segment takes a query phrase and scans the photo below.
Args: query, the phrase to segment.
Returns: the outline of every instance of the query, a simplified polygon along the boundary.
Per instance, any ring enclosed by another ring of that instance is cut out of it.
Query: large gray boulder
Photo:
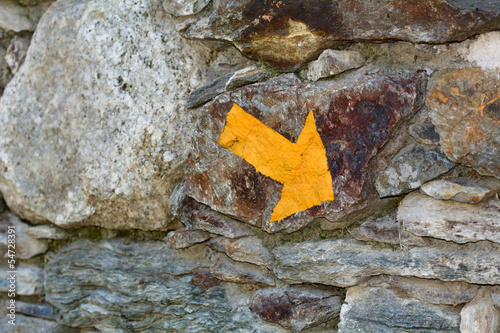
[[[0,107],[0,187],[10,208],[22,217],[35,223],[49,221],[61,226],[93,225],[116,229],[166,229],[173,218],[168,209],[169,197],[174,186],[183,179],[183,170],[187,157],[195,112],[185,112],[183,101],[191,91],[216,77],[249,64],[236,50],[225,48],[213,51],[201,44],[185,40],[174,30],[172,20],[164,11],[161,2],[154,0],[122,0],[118,6],[115,1],[62,0],[53,4],[40,21],[24,64],[6,89]]]

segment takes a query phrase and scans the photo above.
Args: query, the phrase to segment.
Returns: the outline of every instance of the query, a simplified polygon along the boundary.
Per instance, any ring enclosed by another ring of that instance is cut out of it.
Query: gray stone
[[[163,6],[166,12],[175,16],[185,16],[192,15],[198,13],[207,6],[210,0],[163,0]]]
[[[431,145],[438,145],[440,141],[439,135],[436,130],[435,126],[431,123],[425,123],[423,124],[414,124],[409,127],[409,134],[418,142],[422,144]]]
[[[345,301],[341,310],[339,328],[339,333],[363,332],[375,332],[380,333],[384,332],[403,333],[407,332],[424,333],[440,333],[444,332],[455,333],[459,331],[460,319],[459,309],[449,306],[428,304],[412,298],[398,298],[388,281],[390,277],[382,276],[370,280],[360,285],[348,289]]]
[[[223,76],[195,90],[187,96],[186,105],[189,108],[197,107],[209,101],[221,93],[232,90],[240,86],[260,81],[265,78],[269,78],[272,74],[264,68],[252,66]]]
[[[500,329],[500,311],[495,308],[491,295],[489,287],[483,287],[474,300],[464,306],[460,313],[461,314],[460,333],[497,333]]]
[[[195,244],[203,242],[211,238],[211,234],[206,232],[197,230],[181,229],[182,230],[177,230],[169,232],[167,236],[163,240],[173,248],[178,249],[186,248],[191,246]]]
[[[49,239],[58,240],[70,238],[69,237],[68,233],[62,229],[51,225],[40,225],[34,226],[29,228],[26,232],[26,234],[33,238],[38,239]]]
[[[255,236],[238,238],[237,240],[233,240],[221,237],[211,240],[207,245],[216,251],[223,252],[233,260],[252,263],[257,265],[261,265],[270,268],[272,267],[274,258],[268,249],[266,248],[261,239]]]
[[[23,63],[25,59],[29,45],[30,45],[31,39],[19,37],[20,36],[14,36],[9,45],[6,52],[5,59],[10,68],[12,73],[15,74]]]
[[[427,148],[419,144],[414,143],[406,147],[397,154],[383,173],[379,175],[376,181],[376,187],[379,194],[382,197],[397,195],[408,192],[419,187],[424,183],[450,170],[455,164],[447,159],[445,155],[436,148]]]
[[[118,6],[111,0],[62,0],[54,3],[40,21],[25,62],[5,91],[0,104],[0,187],[10,208],[21,216],[35,223],[49,221],[61,226],[91,225],[114,229],[166,230],[175,219],[168,211],[170,195],[174,186],[182,181],[197,112],[185,112],[185,99],[189,92],[214,76],[220,76],[248,65],[248,61],[236,50],[228,48],[213,50],[203,44],[183,39],[174,29],[172,19],[165,14],[161,2],[153,0],[124,0]]]
[[[209,273],[211,250],[203,245],[195,245],[187,249],[174,250],[162,241],[135,242],[126,238],[100,242],[78,241],[61,248],[48,262],[46,268],[46,299],[62,316],[58,323],[81,329],[90,328],[103,332],[129,331],[142,332],[250,332],[254,331],[285,332],[279,325],[271,325],[252,315],[248,309],[251,295],[251,291],[234,284],[224,284]]]
[[[446,282],[435,280],[392,276],[389,283],[394,293],[401,298],[414,298],[426,303],[435,304],[450,305],[454,306],[469,302],[476,296],[480,286],[461,282]]]
[[[210,273],[218,279],[225,281],[241,283],[261,284],[275,286],[275,281],[271,273],[267,269],[251,264],[236,262],[221,254],[217,259],[213,266],[210,269]]]
[[[478,284],[500,284],[500,248],[497,244],[485,242],[478,244],[463,245],[449,244],[444,248],[428,247],[415,247],[405,251],[376,247],[351,240],[343,239],[335,240],[312,241],[294,244],[287,244],[279,246],[273,250],[276,261],[275,273],[278,278],[290,283],[318,283],[343,287],[352,286],[358,284],[370,276],[384,274],[403,276],[409,276],[447,281],[462,281]]]
[[[49,246],[47,241],[37,239],[28,234],[30,226],[22,221],[15,215],[11,213],[7,213],[4,215],[0,216],[0,249],[2,254],[2,258],[7,258],[8,253],[8,249],[14,250],[16,259],[27,259],[46,252]],[[9,235],[15,235],[15,249],[8,247],[9,241]],[[10,230],[16,231],[13,233],[9,233],[9,227],[15,227]]]
[[[407,232],[401,232],[395,213],[378,219],[374,221],[369,221],[365,222],[359,227],[348,232],[358,240],[367,241],[375,241],[385,243],[418,246],[426,246],[427,244],[423,238],[415,236]]]
[[[318,59],[309,63],[307,69],[300,73],[309,80],[314,81],[341,73],[350,69],[353,69],[361,67],[366,64],[362,55],[356,51],[341,51],[329,49],[322,52]]]
[[[9,291],[10,287],[10,282],[8,278],[10,279],[11,275],[15,275],[16,285],[15,290],[15,294],[25,296],[40,295],[44,295],[44,271],[42,268],[32,265],[26,265],[24,264],[20,265],[16,263],[15,273],[13,273],[11,269],[5,266],[1,267],[0,272],[0,291],[5,292]]]
[[[19,5],[17,1],[11,0],[2,0],[0,3],[0,28],[9,31],[17,32],[24,31],[34,31],[36,27],[36,23],[29,17],[29,12],[28,8]]]
[[[0,319],[0,331],[8,333],[12,332],[21,333],[79,333],[80,331],[64,326],[60,325],[55,321],[32,317],[19,314],[16,314],[15,326],[9,325],[7,317]]]
[[[317,288],[309,286],[302,286],[298,287],[274,288],[267,288],[258,290],[254,295],[250,306],[250,310],[264,320],[278,323],[284,327],[296,332],[301,332],[305,329],[317,326],[327,321],[338,318],[341,306],[341,297],[337,293],[326,288]]]
[[[6,49],[7,45],[5,48],[1,46],[0,47],[0,97],[2,97],[3,92],[8,83],[11,79],[13,75],[11,71],[9,66],[5,60]]]
[[[18,300],[16,302],[16,311],[20,313],[34,317],[56,320],[53,307],[47,303],[34,303]]]
[[[461,178],[455,179],[444,179],[432,181],[421,186],[420,191],[436,199],[449,200],[473,204],[483,201],[489,198],[500,191],[500,180],[492,177],[482,177],[479,179]]]
[[[453,201],[437,200],[431,197],[415,192],[405,197],[399,206],[398,215],[398,219],[404,230],[418,236],[427,236],[460,243],[475,242],[483,240],[488,240],[493,242],[500,243],[500,201],[494,199],[481,203],[472,205]]]

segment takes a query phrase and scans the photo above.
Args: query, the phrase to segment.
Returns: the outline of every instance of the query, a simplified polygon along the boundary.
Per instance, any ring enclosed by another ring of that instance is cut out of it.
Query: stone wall
[[[0,0],[0,242],[2,250],[0,332],[500,332],[500,4],[494,0],[331,0],[327,1],[173,0]],[[7,250],[15,230],[15,254]],[[15,297],[9,280],[15,274]]]

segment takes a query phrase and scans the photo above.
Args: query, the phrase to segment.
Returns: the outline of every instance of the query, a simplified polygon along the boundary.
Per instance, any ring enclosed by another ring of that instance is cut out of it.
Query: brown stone
[[[296,332],[300,332],[305,329],[316,326],[322,323],[335,318],[339,316],[341,305],[341,297],[337,295],[335,291],[330,290],[326,288],[317,288],[308,286],[306,287],[289,287],[284,289],[276,288],[271,288],[261,289],[257,291],[252,299],[250,306],[250,310],[264,320],[278,323],[284,327]]]
[[[489,74],[478,68],[466,68],[464,69],[450,69],[444,70],[434,75],[430,82],[427,100],[430,117],[440,136],[440,143],[443,150],[450,159],[473,168],[480,174],[500,177],[500,86],[499,81],[494,74]]]
[[[265,82],[247,86],[221,95],[203,108],[203,116],[199,119],[195,148],[189,157],[186,185],[187,195],[221,213],[263,228],[266,232],[293,232],[304,226],[317,217],[340,219],[352,206],[360,207],[376,194],[370,175],[369,163],[381,147],[388,141],[395,126],[420,106],[419,92],[424,78],[419,74],[391,75],[356,75],[341,81],[325,81],[307,84],[300,82],[294,75],[284,75]],[[331,174],[334,199],[274,222],[269,222],[274,208],[281,197],[282,184],[256,171],[254,166],[238,156],[232,151],[221,146],[218,140],[225,126],[227,114],[233,106],[235,102],[247,112],[291,142],[295,142],[302,131],[309,112],[313,111],[317,129],[326,151],[327,165]]]
[[[466,39],[474,34],[494,30],[500,28],[500,8],[494,0],[477,2],[470,0],[455,2],[439,0],[392,0],[384,1],[370,0],[326,1],[316,0],[270,1],[239,0],[217,2],[213,8],[183,22],[178,28],[181,33],[191,38],[214,39],[230,41],[246,55],[263,61],[280,70],[292,71],[318,56],[321,51],[349,40],[403,40],[415,42],[441,43]]]

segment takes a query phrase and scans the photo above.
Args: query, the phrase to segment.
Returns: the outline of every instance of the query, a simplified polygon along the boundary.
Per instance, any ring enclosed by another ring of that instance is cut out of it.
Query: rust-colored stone
[[[309,84],[301,83],[294,75],[286,75],[223,94],[204,107],[203,115],[199,121],[195,149],[191,154],[187,173],[186,190],[189,196],[217,211],[262,228],[268,232],[286,231],[291,232],[298,230],[316,217],[328,217],[361,203],[374,192],[369,166],[371,160],[379,149],[388,141],[392,131],[399,121],[421,105],[419,92],[423,81],[423,74],[407,74],[392,76],[379,75],[369,76],[362,75],[341,81],[326,81]],[[226,116],[234,104],[240,105],[250,114],[291,142],[296,142],[304,126],[308,114],[312,109],[316,122],[317,130],[325,148],[328,167],[332,176],[335,199],[277,221],[270,223],[272,212],[280,198],[283,185],[257,172],[254,167],[230,150],[221,146],[218,140],[224,128]]]
[[[214,8],[186,21],[177,28],[180,32],[189,37],[230,41],[246,55],[263,61],[278,69],[291,71],[318,56],[322,50],[352,40],[405,40],[413,42],[441,43],[466,39],[472,35],[500,28],[500,7],[494,0],[477,2],[472,0],[461,1],[460,3],[441,0],[390,0],[386,1],[372,0],[334,0],[330,1],[312,0],[265,1],[259,0],[243,0],[229,1],[219,1]]]
[[[441,71],[432,78],[428,94],[427,103],[432,121],[440,136],[440,143],[443,150],[450,159],[456,162],[472,167],[481,174],[493,176],[500,178],[500,82],[495,74],[489,74],[478,68],[467,68],[463,69],[449,69]]]

